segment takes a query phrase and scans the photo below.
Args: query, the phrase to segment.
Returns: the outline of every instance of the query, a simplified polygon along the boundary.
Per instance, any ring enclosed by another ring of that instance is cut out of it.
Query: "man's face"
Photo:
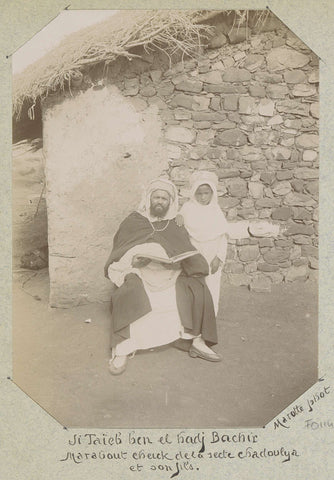
[[[169,208],[170,202],[170,197],[168,193],[166,191],[162,190],[156,190],[151,194],[150,205],[150,212],[152,216],[162,218],[166,215]]]

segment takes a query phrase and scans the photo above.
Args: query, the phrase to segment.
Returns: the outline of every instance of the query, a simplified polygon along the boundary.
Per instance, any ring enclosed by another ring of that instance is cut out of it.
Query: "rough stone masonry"
[[[261,239],[253,238],[231,242],[224,271],[229,282],[235,285],[249,285],[252,290],[268,291],[272,283],[291,282],[315,276],[318,265],[318,203],[319,149],[318,126],[319,113],[318,90],[319,81],[318,58],[295,36],[281,24],[276,31],[261,33],[234,46],[222,40],[220,47],[208,51],[201,61],[192,60],[177,64],[167,71],[151,70],[120,84],[124,95],[138,97],[148,105],[158,105],[164,125],[164,136],[168,149],[170,167],[168,172],[171,180],[179,186],[181,195],[185,195],[188,176],[196,169],[215,170],[219,178],[219,202],[229,221],[241,219],[267,219],[288,226],[285,235],[277,239]]]

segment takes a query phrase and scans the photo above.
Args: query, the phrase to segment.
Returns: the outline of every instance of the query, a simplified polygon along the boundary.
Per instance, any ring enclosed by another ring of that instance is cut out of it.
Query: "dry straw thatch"
[[[14,77],[13,86],[13,113],[15,117],[19,117],[24,102],[28,101],[33,107],[37,99],[43,99],[51,92],[65,89],[80,72],[89,66],[100,63],[109,64],[121,56],[131,59],[137,56],[132,50],[136,47],[142,47],[147,51],[154,49],[163,50],[169,57],[177,52],[182,52],[185,56],[193,55],[210,33],[210,26],[202,22],[219,13],[211,11],[179,11],[170,10],[140,11],[126,10],[118,13],[101,23],[84,29],[67,37],[56,47],[45,56]]]
[[[66,37],[60,44],[39,60],[28,67],[21,73],[15,76],[13,80],[13,115],[15,119],[19,119],[24,103],[29,104],[28,116],[33,119],[34,109],[37,100],[45,98],[51,93],[67,89],[71,92],[71,84],[88,68],[97,64],[103,64],[107,67],[120,56],[130,59],[138,57],[138,46],[148,53],[154,50],[162,50],[171,59],[174,54],[180,53],[184,56],[195,56],[207,43],[214,31],[210,23],[210,19],[222,13],[230,19],[228,30],[238,29],[242,26],[248,27],[251,11],[253,15],[253,26],[259,31],[266,22],[270,13],[268,9],[255,11],[241,10],[227,10],[223,11],[207,10],[123,10],[104,21],[81,30]]]

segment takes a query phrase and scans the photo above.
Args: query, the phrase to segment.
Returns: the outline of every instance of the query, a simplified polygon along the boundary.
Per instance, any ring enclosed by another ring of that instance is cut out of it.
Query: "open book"
[[[199,252],[195,250],[191,251],[188,251],[169,258],[165,258],[151,255],[147,254],[136,254],[137,258],[144,258],[158,263],[169,264],[174,264],[180,262],[185,259],[193,256],[198,254]]]

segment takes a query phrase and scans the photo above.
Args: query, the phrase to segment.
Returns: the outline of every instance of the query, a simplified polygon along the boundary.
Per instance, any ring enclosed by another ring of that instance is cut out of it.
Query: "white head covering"
[[[170,181],[166,179],[162,178],[157,178],[149,183],[144,193],[141,201],[137,210],[141,214],[146,217],[151,221],[155,221],[157,217],[152,217],[150,213],[151,197],[152,193],[158,190],[162,190],[167,192],[170,197],[170,204],[167,212],[163,219],[170,220],[176,217],[178,210],[178,194],[176,186]]]
[[[213,172],[203,171],[197,171],[192,174],[190,178],[190,201],[183,205],[181,212],[184,218],[184,223],[189,235],[197,241],[202,242],[210,241],[227,232],[228,224],[224,215],[218,203],[218,196],[217,192],[218,178]],[[197,202],[195,195],[198,188],[204,184],[209,185],[213,193],[211,201],[208,205],[203,205]]]
[[[210,205],[212,203],[217,204],[218,202],[217,185],[218,187],[218,178],[215,173],[207,171],[201,171],[201,170],[193,173],[190,177],[190,185],[191,187],[190,192],[190,196],[191,200],[195,201],[198,203],[195,198],[195,194],[197,190],[200,186],[205,184],[210,186],[213,192],[213,196],[211,200]]]

